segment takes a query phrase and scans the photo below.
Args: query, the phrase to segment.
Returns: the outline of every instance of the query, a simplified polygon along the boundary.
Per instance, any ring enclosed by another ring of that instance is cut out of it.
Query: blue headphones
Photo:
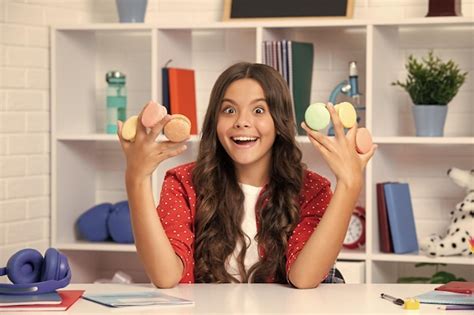
[[[12,256],[8,261],[6,267],[0,268],[0,276],[7,275],[10,280],[13,284],[0,284],[0,294],[17,294],[15,295],[38,294],[52,292],[69,284],[71,279],[71,271],[68,264],[67,257],[54,248],[48,248],[43,259],[41,253],[34,249],[28,248],[19,251]]]

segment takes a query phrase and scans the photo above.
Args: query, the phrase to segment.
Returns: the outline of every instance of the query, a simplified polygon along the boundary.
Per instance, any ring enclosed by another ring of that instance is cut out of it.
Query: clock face
[[[350,221],[349,226],[344,239],[343,244],[353,244],[360,240],[362,236],[364,227],[364,223],[362,222],[361,218],[355,215],[352,215]]]

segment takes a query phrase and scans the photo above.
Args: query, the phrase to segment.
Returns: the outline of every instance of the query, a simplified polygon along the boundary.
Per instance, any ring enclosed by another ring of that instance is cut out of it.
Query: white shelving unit
[[[333,87],[348,76],[347,62],[355,59],[358,64],[361,90],[366,108],[365,124],[372,132],[379,149],[366,171],[365,188],[359,203],[366,208],[366,246],[360,250],[341,250],[339,261],[365,262],[365,281],[369,283],[394,282],[401,275],[412,272],[413,263],[422,262],[446,263],[463,277],[474,280],[474,259],[459,256],[433,259],[422,255],[400,255],[380,253],[379,246],[375,188],[377,182],[393,180],[410,182],[419,239],[431,233],[442,233],[448,223],[448,213],[465,194],[444,175],[449,167],[472,168],[474,152],[474,131],[471,121],[474,113],[471,104],[474,94],[472,74],[450,106],[444,138],[415,138],[408,95],[390,83],[404,77],[403,65],[409,53],[420,55],[433,48],[440,56],[456,59],[462,68],[473,73],[474,22],[467,18],[454,17],[450,18],[426,18],[403,20],[335,20],[209,23],[204,25],[93,24],[77,26],[56,26],[51,29],[51,102],[52,196],[51,245],[66,252],[75,271],[73,281],[89,281],[113,274],[115,268],[131,271],[137,281],[146,279],[137,258],[134,245],[108,243],[89,243],[78,238],[74,224],[81,213],[100,202],[115,202],[126,199],[124,180],[125,163],[116,136],[105,134],[105,72],[116,68],[127,74],[128,115],[136,114],[149,99],[161,101],[161,67],[171,58],[172,66],[193,68],[196,72],[198,125],[202,124],[211,88],[218,75],[227,67],[237,61],[261,62],[261,41],[285,39],[314,42],[315,48],[312,101],[326,101]],[[199,143],[199,136],[193,136],[186,153],[159,166],[153,177],[154,194],[157,203],[164,173],[169,168],[195,159]],[[334,177],[306,138],[299,136],[298,140],[309,168],[327,177],[334,183]]]

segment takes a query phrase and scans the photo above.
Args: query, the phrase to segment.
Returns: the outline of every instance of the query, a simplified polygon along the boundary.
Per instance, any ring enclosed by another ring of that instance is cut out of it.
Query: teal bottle
[[[127,98],[126,83],[126,75],[119,71],[109,71],[106,75],[106,81],[108,84],[107,90],[106,105],[106,133],[111,134],[115,134],[117,131],[117,120],[121,120],[123,123],[126,119]]]

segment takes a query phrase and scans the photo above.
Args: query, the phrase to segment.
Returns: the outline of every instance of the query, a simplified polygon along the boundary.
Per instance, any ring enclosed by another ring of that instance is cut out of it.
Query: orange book
[[[191,134],[197,134],[197,125],[196,104],[195,81],[194,70],[188,69],[172,68],[168,68],[169,82],[169,88],[170,106],[171,114],[182,114],[188,117],[191,122]]]
[[[0,306],[0,313],[3,311],[7,312],[8,311],[65,311],[69,309],[83,294],[85,290],[58,290],[57,292],[61,298],[62,302],[59,304],[38,304],[18,305]]]

